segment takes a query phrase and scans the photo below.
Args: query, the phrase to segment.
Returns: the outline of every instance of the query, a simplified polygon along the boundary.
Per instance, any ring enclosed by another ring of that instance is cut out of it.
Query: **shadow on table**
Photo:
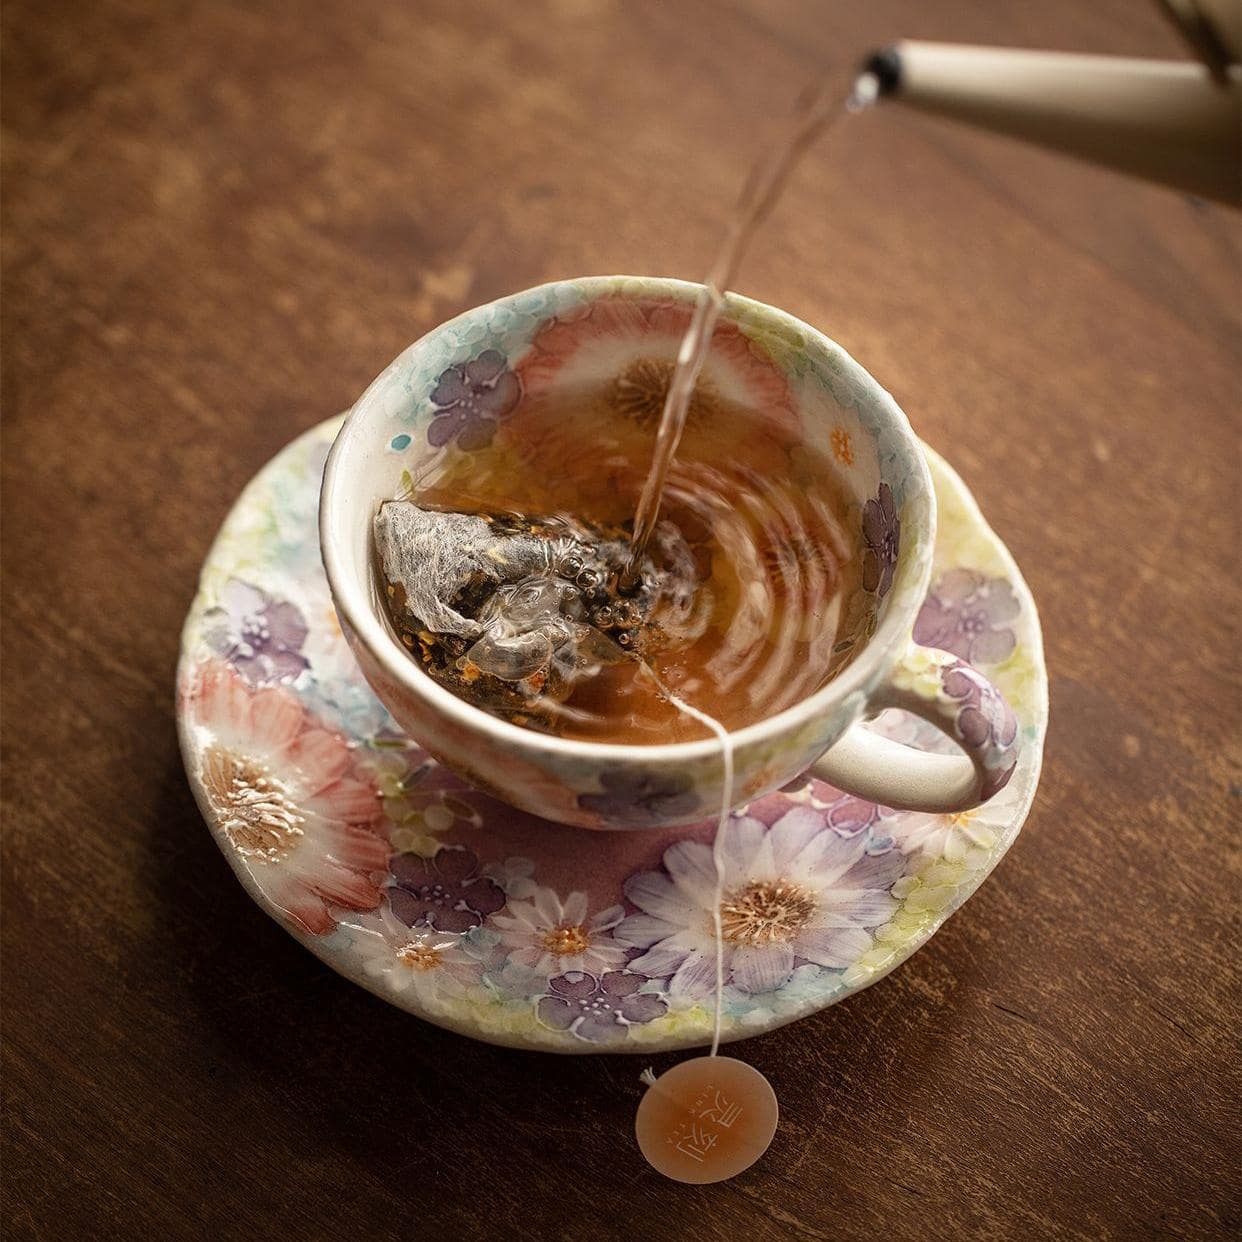
[[[516,1236],[555,1234],[575,1217],[585,1224],[606,1203],[647,1200],[678,1237],[712,1236],[706,1204],[717,1210],[734,1195],[761,1200],[794,1184],[811,1189],[849,1160],[859,1130],[902,1123],[907,1082],[934,1074],[940,1043],[930,1026],[954,1023],[951,1009],[920,1006],[911,1026],[911,987],[928,994],[917,959],[888,981],[818,1015],[729,1049],[766,1073],[781,1099],[782,1123],[772,1149],[756,1167],[724,1187],[673,1189],[642,1162],[631,1135],[643,1067],[652,1063],[657,1073],[690,1054],[562,1056],[498,1048],[461,1037],[415,1019],[335,975],[250,902],[201,820],[178,758],[168,771],[150,841],[150,886],[160,923],[151,942],[158,1000],[182,1015],[180,1055],[165,1067],[191,1112],[205,1118],[204,1153],[227,1184],[231,1167],[261,1156],[283,1183],[281,1215],[309,1210],[320,1229],[351,1228],[418,1210],[464,1230],[494,1225],[516,1195],[530,1212]],[[849,1179],[832,1177],[839,1207],[849,1202]]]

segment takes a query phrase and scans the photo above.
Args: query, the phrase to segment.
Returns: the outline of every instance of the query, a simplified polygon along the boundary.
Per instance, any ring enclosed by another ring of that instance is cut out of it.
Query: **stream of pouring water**
[[[844,101],[826,84],[808,95],[784,143],[753,168],[740,197],[724,243],[706,279],[681,345],[662,412],[651,466],[636,511],[630,558],[625,577],[632,583],[637,581],[637,569],[656,524],[667,475],[680,441],[690,403],[727,292],[757,228],[769,214],[805,151],[845,114],[865,111],[879,96],[879,80],[869,72],[857,78]],[[645,663],[644,668],[672,704],[715,734],[722,747],[722,803],[712,847],[715,886],[713,908],[715,951],[715,997],[710,1057],[718,1055],[721,1036],[724,949],[721,908],[724,898],[723,838],[732,803],[734,772],[732,739],[722,724],[672,692]]]
[[[725,297],[758,226],[768,216],[805,151],[847,113],[858,113],[870,107],[879,96],[879,81],[872,73],[862,74],[843,101],[829,83],[808,94],[784,142],[754,166],[742,192],[717,259],[708,274],[681,345],[661,415],[651,467],[644,484],[636,511],[627,579],[631,584],[637,580],[637,568],[654,531],[670,466],[679,445],[689,407]]]

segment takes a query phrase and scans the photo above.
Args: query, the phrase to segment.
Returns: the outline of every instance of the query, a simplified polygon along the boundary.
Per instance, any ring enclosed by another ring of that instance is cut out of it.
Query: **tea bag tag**
[[[748,1168],[768,1149],[776,1130],[779,1110],[775,1093],[765,1077],[751,1065],[731,1057],[701,1056],[679,1063],[652,1082],[639,1104],[635,1125],[637,1142],[646,1160],[665,1177],[687,1184],[704,1184],[727,1180]]]

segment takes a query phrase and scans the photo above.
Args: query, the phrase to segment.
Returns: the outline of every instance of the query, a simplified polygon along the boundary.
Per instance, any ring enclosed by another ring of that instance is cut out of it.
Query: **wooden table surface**
[[[1239,1226],[1237,1024],[1239,219],[1223,210],[969,131],[886,109],[844,127],[808,161],[746,265],[739,287],[825,328],[892,390],[924,437],[954,460],[1024,569],[1043,612],[1053,708],[1043,783],[1022,839],[967,908],[896,974],[840,1006],[739,1048],[775,1084],[784,1112],[777,1141],[761,1165],[717,1188],[676,1188],[642,1165],[630,1138],[639,1063],[625,1058],[560,1059],[481,1046],[417,1022],[331,974],[248,901],[202,825],[181,769],[171,707],[178,632],[212,535],[247,478],[294,434],[348,404],[403,345],[461,309],[556,276],[617,272],[702,273],[748,162],[777,131],[802,83],[898,35],[1179,56],[1180,44],[1151,8],[1132,0],[830,4],[820,0],[571,0],[302,3],[8,0],[3,13],[4,1208],[9,1238],[1118,1238],[1235,1236]]]

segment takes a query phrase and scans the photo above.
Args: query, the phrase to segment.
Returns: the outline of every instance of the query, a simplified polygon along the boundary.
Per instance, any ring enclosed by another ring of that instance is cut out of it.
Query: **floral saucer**
[[[714,981],[712,823],[677,829],[593,834],[533,818],[465,785],[400,732],[361,676],[338,625],[319,558],[316,511],[323,461],[342,420],[336,417],[307,432],[279,453],[244,490],[210,551],[183,634],[178,679],[178,725],[189,781],[218,844],[255,902],[339,973],[421,1018],[466,1035],[504,1045],[571,1053],[684,1049],[710,1040]],[[980,810],[952,816],[892,811],[805,777],[733,814],[726,830],[724,1040],[756,1035],[834,1003],[881,977],[923,944],[976,889],[1015,840],[1031,804],[1039,775],[1047,713],[1047,688],[1038,615],[1017,567],[950,466],[928,449],[940,513],[932,588],[917,621],[914,638],[961,655],[994,678],[1018,716],[1024,739],[1011,783]],[[871,726],[923,749],[948,745],[936,730],[901,713],[887,712]]]

